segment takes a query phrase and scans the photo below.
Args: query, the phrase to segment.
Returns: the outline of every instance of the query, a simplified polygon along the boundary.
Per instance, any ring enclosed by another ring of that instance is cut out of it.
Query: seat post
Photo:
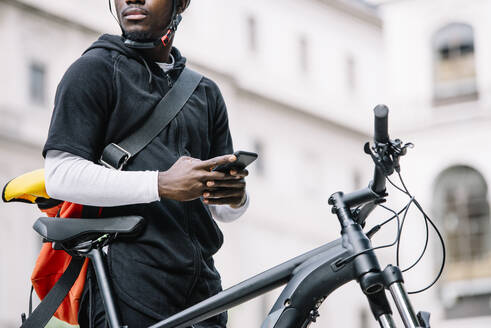
[[[107,269],[105,261],[104,262],[101,248],[95,248],[91,250],[87,255],[90,259],[94,268],[96,275],[97,282],[101,293],[104,306],[106,314],[106,319],[110,327],[111,328],[121,328],[117,309],[113,297],[113,291],[107,275]]]

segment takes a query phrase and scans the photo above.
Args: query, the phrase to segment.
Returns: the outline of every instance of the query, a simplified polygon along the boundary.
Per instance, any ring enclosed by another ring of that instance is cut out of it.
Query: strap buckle
[[[115,143],[110,143],[112,144],[107,145],[104,150],[99,160],[99,163],[108,168],[118,170],[122,170],[123,168],[131,157],[131,153],[130,153]]]

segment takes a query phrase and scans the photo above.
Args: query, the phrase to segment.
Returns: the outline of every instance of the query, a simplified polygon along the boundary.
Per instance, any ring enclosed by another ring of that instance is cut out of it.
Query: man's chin
[[[149,32],[145,31],[125,31],[123,35],[126,38],[133,41],[142,42],[151,42],[155,40],[155,39]]]

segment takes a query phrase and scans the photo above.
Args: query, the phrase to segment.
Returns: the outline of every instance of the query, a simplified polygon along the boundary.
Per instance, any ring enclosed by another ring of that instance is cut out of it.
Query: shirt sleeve
[[[43,157],[48,150],[59,150],[73,154],[94,162],[98,159],[103,148],[105,132],[111,111],[113,100],[113,67],[101,56],[96,56],[88,53],[73,63],[64,75],[58,86],[56,93],[54,107],[47,140],[43,150]]]
[[[212,215],[215,220],[226,223],[232,222],[238,219],[245,213],[249,206],[249,196],[246,192],[246,199],[245,204],[238,208],[233,208],[227,205],[208,205],[209,208]]]
[[[53,198],[86,205],[108,207],[152,202],[160,199],[158,191],[158,171],[124,171],[112,170],[72,154],[55,150],[49,150],[46,155],[45,164],[45,182],[48,195]]]

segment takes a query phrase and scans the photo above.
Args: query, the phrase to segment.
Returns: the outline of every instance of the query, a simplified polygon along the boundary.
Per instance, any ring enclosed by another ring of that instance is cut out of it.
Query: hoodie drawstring
[[[148,73],[149,73],[149,81],[148,81],[150,88],[151,91],[152,89],[152,83],[153,81],[152,72],[147,62],[142,56],[138,55],[138,56],[143,62],[146,68]]]

